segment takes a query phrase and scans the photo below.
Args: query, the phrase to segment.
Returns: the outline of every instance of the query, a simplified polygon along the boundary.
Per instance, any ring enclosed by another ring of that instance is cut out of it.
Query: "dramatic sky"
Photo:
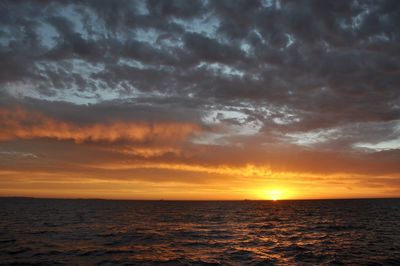
[[[44,1],[0,1],[0,195],[7,196],[124,198],[128,199],[228,199],[390,197],[400,196],[400,1],[333,0],[329,1],[178,0],[154,1]]]

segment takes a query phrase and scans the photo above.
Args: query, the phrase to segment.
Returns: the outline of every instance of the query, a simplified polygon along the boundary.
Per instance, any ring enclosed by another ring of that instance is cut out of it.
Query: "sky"
[[[288,199],[400,197],[400,1],[363,1],[359,0],[311,1],[247,0],[85,1],[0,1],[0,196],[136,199]]]

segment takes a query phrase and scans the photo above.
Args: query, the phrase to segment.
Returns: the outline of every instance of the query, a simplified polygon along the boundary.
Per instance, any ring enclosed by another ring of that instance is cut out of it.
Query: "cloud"
[[[85,142],[108,142],[127,141],[135,143],[152,142],[174,142],[183,140],[191,134],[200,131],[200,127],[192,124],[172,123],[162,122],[158,123],[138,122],[134,123],[121,121],[108,124],[78,125],[66,122],[55,120],[37,112],[28,112],[22,108],[10,109],[0,109],[0,124],[3,129],[0,135],[0,140],[23,139],[45,138],[61,140],[72,140],[78,143]]]

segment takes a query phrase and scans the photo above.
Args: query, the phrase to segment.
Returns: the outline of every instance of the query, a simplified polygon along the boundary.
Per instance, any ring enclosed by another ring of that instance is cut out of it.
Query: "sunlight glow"
[[[267,191],[267,195],[270,200],[275,201],[282,199],[284,196],[283,190],[279,189],[272,189]]]
[[[264,200],[269,200],[274,201],[283,200],[294,199],[299,197],[299,194],[297,192],[297,188],[296,188],[289,184],[283,184],[277,185],[278,186],[272,185],[266,185],[260,188],[254,188],[253,193],[253,194],[257,199]]]

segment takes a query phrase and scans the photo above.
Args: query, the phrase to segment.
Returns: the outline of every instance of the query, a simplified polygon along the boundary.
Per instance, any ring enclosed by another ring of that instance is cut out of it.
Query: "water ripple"
[[[392,199],[378,200],[289,201],[273,202],[263,201],[209,202],[133,201],[72,200],[20,199],[2,198],[0,202],[0,265],[300,265],[400,265],[400,200]]]

